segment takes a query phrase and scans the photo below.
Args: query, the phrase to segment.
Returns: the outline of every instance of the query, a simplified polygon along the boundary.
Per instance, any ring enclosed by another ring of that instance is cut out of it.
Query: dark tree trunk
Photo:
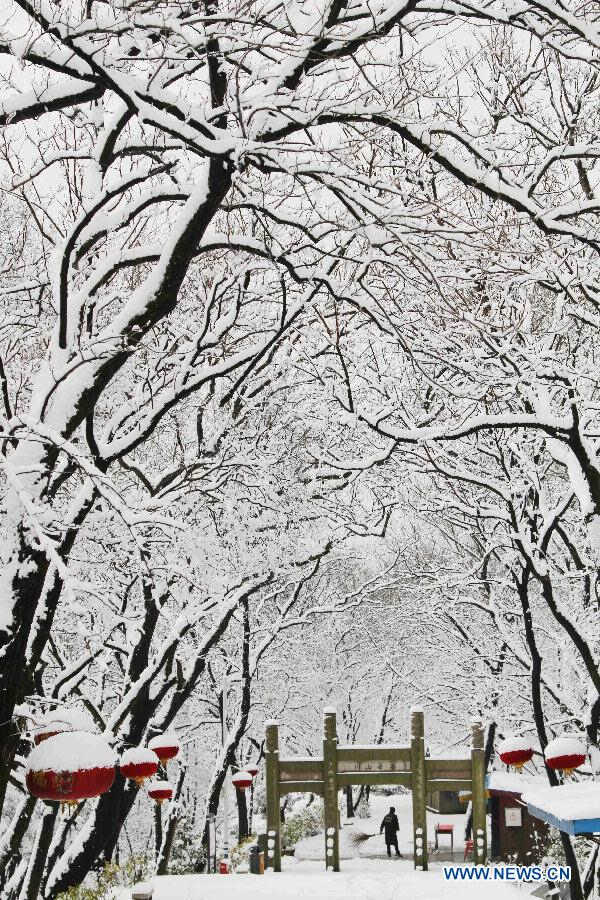
[[[353,818],[354,814],[353,799],[353,795],[352,786],[348,785],[345,789],[346,801],[346,812],[347,818]]]
[[[248,817],[248,810],[245,790],[236,790],[236,799],[238,814],[238,843],[244,840],[249,836]]]
[[[34,846],[21,896],[25,900],[38,900],[47,856],[51,841],[59,807],[59,803],[46,803],[44,811],[39,825],[39,829]]]
[[[21,858],[20,849],[22,839],[29,825],[37,801],[34,797],[27,795],[21,802],[18,809],[8,830],[2,837],[3,851],[0,857],[0,896],[3,896],[6,883],[13,873]]]

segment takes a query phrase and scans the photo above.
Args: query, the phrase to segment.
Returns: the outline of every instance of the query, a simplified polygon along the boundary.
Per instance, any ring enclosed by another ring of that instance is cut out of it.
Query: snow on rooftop
[[[491,790],[501,791],[518,794],[522,794],[526,791],[535,789],[547,785],[546,776],[534,777],[525,777],[521,774],[509,772],[495,771],[489,774],[486,779],[486,787]]]
[[[116,763],[116,754],[102,736],[79,731],[62,733],[46,739],[32,750],[27,761],[27,771],[41,771],[72,772],[95,768],[107,768],[114,767]]]
[[[332,706],[328,706],[323,709],[323,714],[325,715],[336,714],[336,707]]]
[[[561,820],[591,819],[600,818],[600,785],[588,782],[567,784],[554,787],[533,787],[523,793],[523,800],[529,805],[548,813]]]
[[[269,719],[271,720],[266,720],[264,724],[266,728],[267,727],[275,727],[279,726],[279,721],[274,719]]]

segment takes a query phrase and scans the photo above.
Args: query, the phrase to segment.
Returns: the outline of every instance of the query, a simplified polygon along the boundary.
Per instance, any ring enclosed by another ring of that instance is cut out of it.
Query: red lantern
[[[154,776],[158,772],[159,761],[155,752],[147,748],[141,747],[126,749],[121,758],[120,765],[120,769],[123,775],[127,778],[133,779],[137,784],[141,784],[146,778]]]
[[[85,799],[99,796],[109,790],[115,779],[115,756],[113,751],[101,736],[80,732],[68,732],[48,737],[31,752],[27,763],[26,782],[29,792],[37,798],[73,804]]]
[[[253,780],[258,774],[260,769],[258,765],[253,764],[245,766],[245,770],[252,776]]]
[[[240,771],[232,776],[232,782],[237,790],[244,790],[248,788],[252,783],[252,775],[247,771]]]
[[[534,752],[530,742],[526,738],[518,737],[508,737],[498,746],[498,753],[502,762],[517,769],[521,769],[525,764],[531,760]]]
[[[169,732],[155,737],[149,741],[148,748],[153,751],[158,757],[164,766],[169,760],[177,756],[180,748],[178,737],[174,732]]]
[[[153,780],[148,787],[148,793],[151,798],[155,800],[158,804],[162,804],[166,800],[170,800],[173,795],[173,789],[170,783],[165,780]]]
[[[580,766],[585,762],[587,754],[585,743],[583,739],[576,735],[564,734],[549,742],[544,751],[546,763],[550,768],[563,771],[567,775]]]

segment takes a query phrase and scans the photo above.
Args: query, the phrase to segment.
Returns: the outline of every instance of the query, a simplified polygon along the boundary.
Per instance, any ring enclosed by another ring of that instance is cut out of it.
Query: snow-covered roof
[[[590,819],[600,819],[600,785],[588,782],[561,785],[556,787],[532,787],[523,793],[523,799],[528,805],[549,813],[558,819],[565,820]]]
[[[39,771],[72,772],[95,768],[107,768],[114,767],[116,763],[116,754],[103,737],[85,732],[75,731],[62,733],[47,739],[34,748],[29,755],[27,762],[27,771]]]
[[[509,772],[494,771],[488,774],[486,778],[486,787],[490,790],[512,793],[520,795],[527,791],[542,788],[547,784],[545,778],[525,777],[521,774]]]

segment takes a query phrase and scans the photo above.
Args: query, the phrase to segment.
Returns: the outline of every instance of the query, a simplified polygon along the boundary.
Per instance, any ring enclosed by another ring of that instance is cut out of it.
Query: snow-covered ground
[[[396,900],[400,897],[412,900],[482,900],[525,900],[529,892],[526,886],[487,882],[482,890],[481,884],[469,882],[452,883],[443,880],[442,865],[451,859],[448,852],[431,855],[429,872],[415,871],[413,867],[411,841],[412,816],[410,795],[371,796],[371,819],[355,819],[354,824],[345,824],[341,832],[341,872],[324,872],[324,835],[320,834],[302,841],[297,845],[295,857],[284,857],[282,861],[283,872],[276,874],[269,871],[262,877],[245,874],[202,876],[167,876],[154,879],[154,900],[305,900]],[[383,838],[379,836],[379,826],[383,816],[392,804],[396,809],[400,826],[399,844],[404,859],[387,858]],[[433,826],[436,821],[455,824],[455,863],[463,862],[464,815],[428,814],[429,838],[433,842]],[[352,839],[358,832],[374,836],[357,844]],[[124,891],[116,895],[116,900],[128,900],[131,893]]]
[[[347,861],[339,873],[326,873],[320,863],[315,861],[296,862],[288,858],[281,873],[276,874],[269,872],[261,877],[245,874],[234,875],[166,876],[154,879],[154,900],[243,900],[339,900],[438,900],[503,900],[525,900],[527,893],[507,884],[488,882],[483,889],[480,883],[450,883],[443,880],[441,864],[436,863],[429,872],[414,871],[412,861],[394,860],[351,859]],[[123,892],[118,895],[119,900],[126,900],[131,894]]]
[[[398,839],[400,851],[405,857],[412,859],[412,810],[410,793],[387,796],[379,794],[371,795],[370,807],[372,816],[367,819],[354,819],[352,823],[344,823],[340,835],[340,855],[342,861],[356,857],[369,858],[387,858],[386,849],[383,837],[379,835],[381,820],[390,807],[394,806],[398,817],[400,828]],[[435,823],[454,824],[454,860],[463,861],[465,820],[465,814],[457,815],[427,812],[428,835],[428,844],[432,853],[435,836],[434,831]],[[297,843],[295,855],[297,860],[324,860],[324,836],[320,834]],[[439,841],[439,852],[431,858],[447,861],[451,860],[449,836],[443,835]],[[360,835],[372,835],[369,839],[356,842],[355,838]]]

